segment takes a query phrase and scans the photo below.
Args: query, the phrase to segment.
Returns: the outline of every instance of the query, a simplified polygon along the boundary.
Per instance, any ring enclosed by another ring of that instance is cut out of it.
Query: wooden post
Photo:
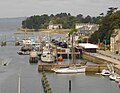
[[[69,91],[71,91],[71,80],[69,80]]]

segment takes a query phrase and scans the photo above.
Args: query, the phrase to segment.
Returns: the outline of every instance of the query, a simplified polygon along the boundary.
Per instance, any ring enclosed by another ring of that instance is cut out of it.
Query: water
[[[18,55],[17,52],[20,48],[19,46],[15,46],[10,44],[4,47],[0,47],[0,58],[4,59],[9,58],[7,59],[11,59],[11,61],[8,66],[1,66],[0,64],[0,93],[17,93],[18,89],[18,76],[21,70],[21,93],[44,93],[43,88],[41,82],[41,73],[38,72],[38,65],[40,62],[37,64],[29,64],[29,56],[27,55]],[[120,91],[120,90],[115,82],[111,81],[110,81],[108,77],[103,77],[98,75],[81,73],[79,74],[63,75],[52,73],[46,73],[48,78],[48,80],[52,89],[53,93],[119,93]],[[18,27],[16,26],[11,28],[15,28],[11,30],[10,30],[8,25],[8,27],[3,31],[0,26],[0,33],[5,34],[8,36],[13,34],[14,32],[18,32],[15,27]],[[68,81],[71,80],[72,86],[71,92],[69,92]],[[67,58],[64,62],[68,62]],[[83,60],[77,60],[77,62],[81,61]],[[13,37],[8,37],[11,38]]]

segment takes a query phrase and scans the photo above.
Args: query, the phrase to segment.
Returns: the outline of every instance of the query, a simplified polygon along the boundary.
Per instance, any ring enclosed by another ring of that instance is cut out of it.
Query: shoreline
[[[70,30],[71,29],[40,29],[36,30],[34,29],[30,29],[18,28],[17,30],[29,32],[36,32],[49,33],[53,33],[64,34],[68,34]]]

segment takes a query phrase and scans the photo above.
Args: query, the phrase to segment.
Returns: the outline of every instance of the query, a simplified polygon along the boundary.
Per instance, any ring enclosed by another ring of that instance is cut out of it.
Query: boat
[[[103,69],[101,73],[101,75],[106,76],[110,76],[111,74],[111,72],[109,70],[105,69]]]
[[[55,56],[54,56],[50,53],[45,53],[47,54],[42,54],[41,57],[41,62],[51,63],[55,62]]]
[[[38,56],[37,51],[34,50],[30,52],[29,58],[29,62],[32,63],[38,63]]]
[[[53,55],[49,49],[44,47],[43,50],[42,54],[41,55],[41,62],[52,63],[56,61],[54,60],[56,60],[54,55]]]
[[[59,74],[71,74],[80,73],[84,73],[86,68],[86,66],[83,66],[79,67],[70,67],[57,69],[54,69],[54,73],[55,72]]]
[[[3,59],[2,62],[2,66],[7,66],[11,61],[11,59],[9,58],[5,58],[7,59]]]
[[[16,52],[20,55],[29,55],[29,51],[23,52],[25,51],[18,51]]]
[[[118,76],[117,78],[116,76],[115,82],[119,83],[120,81],[120,76]]]
[[[115,81],[117,77],[114,73],[110,75],[109,78],[111,80]]]
[[[56,56],[52,53],[49,42],[47,40],[45,43],[45,47],[44,45],[43,50],[41,56],[41,62],[52,63],[56,61]]]

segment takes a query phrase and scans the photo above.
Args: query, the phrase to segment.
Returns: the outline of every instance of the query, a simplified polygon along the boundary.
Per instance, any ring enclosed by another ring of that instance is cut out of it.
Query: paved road
[[[97,50],[97,54],[98,53],[105,56],[115,59],[120,61],[120,55],[116,54],[113,53],[109,51]]]
[[[119,70],[120,68],[120,56],[119,55],[115,55],[110,52],[111,51],[106,51],[98,50],[97,53],[90,53],[90,55],[95,56],[99,58],[107,60],[112,63],[117,65],[114,66],[118,68]]]

